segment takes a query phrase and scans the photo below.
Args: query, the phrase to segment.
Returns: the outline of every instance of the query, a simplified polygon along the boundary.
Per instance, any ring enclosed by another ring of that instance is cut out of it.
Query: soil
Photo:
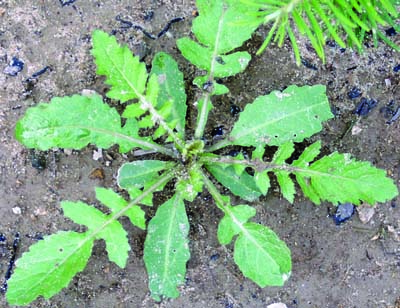
[[[103,150],[103,158],[95,160],[93,155],[97,149],[90,146],[80,151],[54,150],[40,153],[27,150],[13,138],[15,123],[29,107],[57,96],[70,95],[88,89],[104,94],[106,88],[95,74],[95,66],[90,55],[90,34],[95,29],[102,29],[109,32],[120,29],[121,24],[116,19],[117,15],[142,26],[150,33],[158,33],[172,17],[186,17],[185,21],[173,24],[169,32],[157,40],[151,40],[138,30],[117,31],[118,40],[125,43],[148,64],[156,52],[165,51],[173,55],[186,75],[190,109],[188,120],[190,126],[195,115],[192,105],[195,88],[190,83],[195,71],[176,50],[175,39],[189,34],[195,8],[193,1],[128,1],[124,0],[92,1],[77,0],[63,7],[60,1],[0,0],[0,234],[6,238],[0,242],[0,278],[4,278],[13,252],[12,246],[16,233],[20,234],[17,258],[42,236],[63,230],[80,228],[63,217],[59,205],[61,200],[82,200],[95,205],[94,186],[117,189],[115,178],[118,168],[128,158],[119,154],[116,148]],[[68,287],[49,300],[37,299],[30,307],[263,307],[281,301],[291,308],[400,307],[400,211],[399,198],[376,206],[372,219],[364,225],[356,215],[343,224],[336,226],[331,216],[334,206],[326,203],[316,207],[299,192],[293,205],[282,199],[276,184],[271,193],[254,204],[258,213],[255,220],[271,227],[288,245],[292,251],[293,269],[291,277],[284,287],[269,287],[262,289],[243,277],[233,261],[233,246],[219,246],[216,236],[216,227],[221,216],[206,192],[187,206],[191,224],[191,259],[188,264],[186,284],[180,288],[181,298],[155,303],[149,295],[146,274],[142,258],[145,233],[123,222],[130,235],[131,252],[127,266],[124,270],[109,262],[102,242],[97,243],[86,269],[74,278]],[[276,89],[281,90],[291,84],[303,85],[324,84],[336,116],[325,125],[324,131],[306,142],[322,139],[325,152],[345,152],[385,170],[399,186],[400,172],[400,119],[389,125],[381,110],[393,99],[395,108],[400,104],[400,72],[393,72],[393,66],[400,64],[399,53],[382,44],[377,48],[367,47],[362,55],[335,47],[326,47],[327,62],[323,65],[315,56],[306,40],[300,40],[300,48],[309,65],[296,66],[289,43],[280,48],[273,45],[260,56],[254,56],[246,72],[224,82],[231,90],[231,94],[216,99],[207,132],[210,141],[213,127],[223,125],[226,134],[237,117],[229,113],[232,103],[242,109],[256,97]],[[354,87],[359,88],[365,98],[377,100],[378,106],[365,116],[357,116],[353,112],[361,97],[350,99],[348,94]],[[25,63],[23,70],[15,76],[8,76],[2,72],[14,56]],[[265,29],[260,29],[245,46],[253,55],[265,36]],[[25,80],[46,66],[51,68],[31,82]],[[105,172],[93,177],[93,171],[99,168]],[[390,38],[400,44],[400,33]],[[2,294],[0,307],[8,307]],[[164,197],[158,194],[155,203],[160,204]],[[233,198],[236,205],[241,201]]]

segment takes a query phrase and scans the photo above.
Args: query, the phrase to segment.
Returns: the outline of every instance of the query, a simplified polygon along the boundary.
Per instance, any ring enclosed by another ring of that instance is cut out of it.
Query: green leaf
[[[309,165],[309,163],[313,161],[317,156],[320,152],[321,146],[321,141],[317,141],[311,145],[306,148],[302,153],[297,160],[293,161],[292,165],[294,166],[305,167]]]
[[[128,253],[130,250],[130,246],[128,242],[127,234],[121,224],[116,220],[111,220],[109,216],[103,213],[99,210],[82,202],[74,202],[64,201],[60,203],[65,216],[69,218],[78,224],[85,225],[91,234],[92,232],[96,239],[103,239],[106,244],[106,249],[108,254],[109,260],[117,264],[119,267],[124,268],[128,257]]]
[[[285,199],[286,199],[292,204],[293,204],[295,191],[295,187],[293,182],[289,176],[289,173],[285,171],[276,171],[275,173],[277,177],[277,180],[281,189],[281,192]]]
[[[244,71],[251,59],[251,55],[247,52],[236,52],[232,54],[217,56],[213,61],[214,51],[209,48],[204,47],[188,38],[183,37],[177,41],[177,46],[181,51],[183,56],[193,64],[201,69],[210,72],[212,69],[214,73],[214,77],[220,78],[232,76]]]
[[[178,132],[178,136],[183,139],[185,132],[186,102],[185,86],[182,72],[180,71],[176,62],[171,56],[163,52],[159,52],[155,56],[152,62],[151,74],[155,74],[160,88],[157,100],[157,108],[160,109],[168,101],[172,102],[171,106],[169,109],[169,114],[163,118],[168,122],[177,121],[175,127]]]
[[[261,172],[255,172],[254,179],[257,186],[257,187],[263,195],[266,195],[270,186],[270,180],[268,174],[268,170],[265,170]]]
[[[241,46],[243,42],[250,38],[253,33],[260,23],[260,19],[244,15],[249,11],[246,7],[234,1],[221,1],[199,0],[197,4],[199,15],[193,22],[192,30],[199,42],[198,43],[188,38],[182,38],[177,41],[177,45],[184,57],[199,68],[208,72],[202,83],[197,79],[195,83],[202,89],[205,82],[209,80],[212,82],[215,77],[221,78],[232,76],[244,70],[247,66],[251,58],[250,53],[241,51],[228,54],[236,48]],[[226,92],[227,88],[216,84],[212,95],[218,95]]]
[[[148,274],[149,280],[149,286],[152,297],[159,302],[161,296],[175,298],[179,296],[178,286],[184,282],[186,270],[186,263],[190,257],[188,242],[189,224],[185,209],[184,203],[179,195],[175,195],[159,207],[155,215],[149,223],[148,228],[148,233],[145,241],[144,250],[144,260]]]
[[[108,189],[97,187],[95,191],[96,191],[96,198],[102,203],[111,209],[112,213],[117,213],[123,209],[128,205],[127,201],[119,195],[110,189]],[[134,205],[124,213],[124,216],[127,216],[130,220],[132,224],[144,230],[146,227],[145,214],[143,210],[138,206]]]
[[[8,303],[12,305],[27,305],[41,295],[46,299],[48,299],[67,286],[73,277],[78,273],[84,269],[91,254],[94,241],[87,238],[88,233],[79,233],[71,231],[66,232],[62,231],[50,236],[45,236],[43,240],[39,241],[30,247],[29,251],[24,253],[21,258],[17,260],[16,267],[12,276],[7,282],[8,286],[8,290],[6,296]]]
[[[218,239],[221,245],[226,245],[230,243],[235,235],[238,235],[241,231],[240,227],[250,219],[256,215],[256,211],[254,208],[247,205],[239,205],[235,206],[229,206],[225,207],[226,210],[225,215],[220,222],[218,226],[218,232],[217,230]]]
[[[157,181],[160,177],[159,172],[168,169],[173,170],[174,163],[162,161],[154,160],[143,160],[141,161],[136,161],[123,164],[120,168],[118,172],[117,181],[120,188],[126,189],[129,193],[131,198],[134,199],[142,193],[142,189],[149,187]],[[145,205],[152,206],[153,193],[151,193],[143,199],[142,199],[141,203]],[[163,186],[161,186],[155,191],[159,191],[163,189]]]
[[[325,94],[325,87],[320,85],[299,87],[292,85],[282,92],[275,91],[268,95],[258,97],[252,104],[248,104],[240,115],[239,119],[234,126],[229,138],[231,144],[246,146],[255,146],[264,144],[273,145],[281,145],[287,142],[300,142],[323,129],[321,123],[333,117],[330,108],[328,100]]]
[[[139,57],[134,57],[127,46],[122,47],[117,43],[116,38],[100,30],[93,31],[92,39],[93,43],[92,55],[94,56],[98,75],[105,75],[107,78],[105,83],[111,86],[111,90],[107,92],[107,96],[113,99],[119,100],[123,103],[134,98],[139,98],[139,96],[143,95],[148,77],[145,64],[139,61]]]
[[[391,179],[386,177],[386,171],[374,167],[368,162],[357,161],[348,154],[340,154],[335,152],[316,161],[308,167],[294,167],[294,173],[298,182],[306,196],[310,198],[314,203],[319,204],[321,200],[326,200],[335,204],[349,202],[358,205],[363,201],[372,204],[389,200],[398,194],[398,189]]]
[[[197,0],[196,5],[199,13],[198,17],[194,19],[192,27],[193,32],[200,43],[208,47],[212,47],[217,54],[223,54],[241,46],[243,42],[250,38],[252,34],[259,25],[261,21],[257,18],[252,18],[251,15],[245,15],[248,11],[247,7],[242,5],[236,1]]]
[[[247,201],[253,201],[260,197],[261,193],[258,188],[254,180],[254,178],[244,171],[240,176],[236,174],[235,169],[231,166],[223,168],[219,165],[215,164],[207,164],[206,167],[209,172],[223,185],[231,191],[234,195],[238,196]]]
[[[81,149],[89,144],[93,144],[101,148],[108,148],[115,144],[119,144],[121,152],[126,152],[135,147],[140,147],[144,149],[149,149],[153,146],[146,138],[139,137],[136,124],[133,119],[121,129],[121,120],[117,111],[104,103],[100,95],[84,96],[75,95],[70,97],[56,97],[52,99],[50,103],[41,103],[34,107],[28,109],[23,117],[17,122],[15,132],[17,140],[24,144],[27,148],[35,148],[41,150],[47,150],[55,147]]]
[[[126,189],[132,186],[140,189],[143,188],[146,183],[154,180],[159,177],[159,172],[168,169],[172,168],[173,163],[163,161],[153,160],[143,160],[139,161],[136,161],[123,164],[119,169],[117,178],[118,184],[121,188]]]
[[[276,234],[270,229],[264,226],[254,223],[246,223],[242,225],[241,231],[235,243],[234,254],[235,263],[238,265],[244,276],[251,279],[261,287],[270,286],[282,286],[289,277],[291,273],[291,264],[290,251],[284,242],[280,240]]]
[[[278,148],[278,149],[274,155],[272,162],[276,164],[282,164],[291,156],[294,151],[294,145],[292,142],[288,142],[283,144]]]

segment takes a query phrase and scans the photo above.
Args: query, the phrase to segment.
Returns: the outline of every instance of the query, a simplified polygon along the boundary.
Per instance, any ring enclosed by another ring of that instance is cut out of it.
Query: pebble
[[[357,210],[358,216],[361,222],[364,224],[368,223],[372,218],[375,213],[375,208],[368,204],[364,203],[356,208]]]
[[[377,106],[378,102],[374,99],[368,99],[364,97],[362,97],[360,101],[356,107],[353,113],[358,114],[356,115],[364,116],[368,114],[371,110]]]
[[[17,206],[15,207],[13,207],[12,210],[15,215],[20,215],[22,212],[21,208]]]
[[[17,76],[17,74],[23,70],[24,66],[24,62],[16,57],[13,57],[11,61],[7,67],[3,70],[3,73],[10,76]]]
[[[361,96],[362,92],[359,88],[355,87],[353,87],[347,94],[349,98],[350,99],[354,99]]]
[[[337,208],[336,212],[333,216],[333,220],[335,221],[336,225],[339,225],[351,218],[354,213],[354,205],[351,203],[345,203],[343,204],[339,204]]]

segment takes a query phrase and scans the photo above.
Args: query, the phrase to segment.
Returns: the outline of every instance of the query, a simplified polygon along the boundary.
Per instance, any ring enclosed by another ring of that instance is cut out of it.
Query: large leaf
[[[29,108],[23,118],[17,122],[15,131],[17,139],[27,147],[45,150],[56,147],[80,149],[89,144],[94,144],[99,147],[104,148],[108,148],[115,144],[119,144],[121,151],[126,152],[135,147],[140,147],[144,149],[148,149],[152,147],[152,143],[138,135],[138,129],[133,119],[123,129],[121,126],[121,120],[117,111],[104,103],[99,95],[83,96],[76,95],[69,97],[56,97],[52,99],[50,103],[40,103],[35,107]]]
[[[171,105],[169,109],[169,114],[164,118],[168,122],[176,121],[175,129],[177,130],[179,137],[184,138],[185,131],[186,103],[185,85],[182,72],[180,71],[176,62],[170,55],[162,52],[156,54],[152,62],[151,74],[156,74],[159,86],[159,91],[157,99],[157,108],[161,109],[166,102],[171,102]]]
[[[113,191],[108,189],[97,187],[96,190],[96,198],[106,206],[111,209],[112,213],[117,213],[122,210],[125,209],[128,203],[125,199]],[[145,213],[138,205],[134,205],[124,212],[124,216],[127,216],[130,220],[132,224],[144,230],[146,221],[145,220]]]
[[[144,247],[144,261],[147,269],[149,280],[149,286],[153,298],[158,301],[161,296],[175,298],[179,296],[178,286],[184,282],[186,270],[186,263],[190,257],[188,242],[189,224],[185,209],[184,201],[178,195],[174,195],[173,197],[160,206],[148,226],[148,232]]]
[[[93,31],[92,39],[93,43],[92,55],[94,56],[97,67],[97,75],[105,75],[107,78],[105,82],[112,87],[110,91],[106,92],[108,97],[125,102],[134,98],[139,98],[139,96],[143,95],[148,77],[145,64],[139,60],[139,57],[134,57],[127,46],[122,47],[117,43],[116,38],[100,30]]]
[[[250,222],[242,225],[239,235],[235,243],[234,254],[234,258],[235,262],[239,267],[245,277],[249,278],[255,282],[261,287],[270,286],[282,286],[289,277],[291,273],[291,264],[290,251],[284,242],[280,240],[276,234],[272,230],[265,226]]]
[[[61,204],[65,215],[78,224],[85,225],[93,236],[97,239],[103,239],[106,244],[106,249],[108,253],[109,260],[117,264],[119,267],[124,268],[128,257],[128,253],[130,250],[130,246],[128,242],[127,234],[121,224],[116,220],[112,220],[108,215],[104,214],[99,210],[82,202],[75,202],[63,201]]]
[[[84,269],[91,254],[93,245],[93,239],[88,240],[87,233],[80,233],[70,231],[66,232],[60,232],[46,237],[30,247],[29,251],[24,253],[21,258],[17,260],[16,267],[12,276],[8,281],[8,289],[6,296],[8,303],[12,305],[26,305],[35,300],[38,296],[42,296],[47,299],[58,293],[61,289],[67,286],[71,280],[76,274]]]
[[[292,169],[300,186],[307,197],[309,197],[314,203],[319,204],[321,200],[326,200],[335,204],[340,203],[350,202],[357,205],[363,201],[372,204],[379,202],[383,202],[392,198],[398,194],[398,189],[391,179],[386,177],[386,171],[374,167],[368,162],[357,161],[348,154],[340,154],[335,152],[316,161],[307,167],[295,167]]]
[[[233,166],[226,167],[224,168],[219,165],[215,164],[207,164],[206,167],[210,172],[219,182],[230,190],[233,194],[238,196],[247,201],[253,201],[260,197],[261,193],[256,184],[254,178],[244,171],[241,175],[237,175]]]
[[[263,144],[274,145],[281,145],[289,141],[294,142],[300,142],[323,129],[321,123],[333,117],[325,92],[325,87],[320,85],[299,87],[292,85],[282,92],[278,91],[274,91],[268,95],[258,97],[252,104],[248,104],[240,115],[239,119],[234,126],[229,138],[229,143],[244,146],[255,146]]]

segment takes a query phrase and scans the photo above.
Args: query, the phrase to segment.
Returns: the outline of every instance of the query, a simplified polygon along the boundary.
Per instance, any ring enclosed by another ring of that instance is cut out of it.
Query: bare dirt
[[[94,186],[116,188],[115,173],[125,159],[115,148],[103,151],[103,158],[93,160],[94,146],[78,151],[53,150],[45,153],[31,153],[14,139],[14,125],[29,107],[57,96],[72,95],[88,88],[104,95],[105,89],[101,79],[95,76],[95,66],[90,55],[90,34],[95,29],[102,29],[109,32],[120,29],[121,24],[114,18],[118,15],[142,26],[150,32],[157,34],[171,18],[184,16],[187,20],[173,25],[168,34],[154,41],[131,29],[117,33],[117,37],[148,63],[156,52],[165,51],[174,55],[188,79],[187,87],[193,99],[194,86],[189,83],[194,74],[194,68],[186,63],[175,47],[175,39],[189,34],[195,8],[193,1],[80,1],[64,6],[58,1],[0,0],[0,232],[6,239],[0,242],[0,283],[5,275],[12,252],[12,244],[16,233],[20,233],[20,243],[17,252],[17,258],[43,235],[78,227],[63,217],[59,206],[60,200],[82,200],[95,204]],[[313,205],[299,192],[293,206],[281,198],[277,185],[271,193],[255,204],[258,214],[255,221],[268,225],[286,241],[292,252],[293,262],[292,276],[284,287],[262,289],[243,277],[232,260],[232,246],[220,247],[216,237],[216,226],[221,216],[206,192],[188,207],[191,225],[191,259],[188,265],[186,284],[181,287],[181,297],[158,304],[150,298],[142,256],[145,233],[124,223],[129,232],[132,249],[127,267],[123,270],[108,261],[103,243],[98,243],[86,269],[75,278],[67,288],[49,300],[39,299],[29,307],[264,307],[275,302],[282,302],[291,308],[335,308],[400,307],[400,209],[399,198],[376,206],[374,217],[364,225],[356,215],[338,227],[329,215],[334,208],[332,204]],[[295,65],[289,44],[280,49],[272,45],[260,58],[255,56],[246,72],[225,82],[232,91],[229,95],[215,100],[215,105],[207,132],[208,139],[214,126],[222,125],[228,133],[235,119],[230,112],[231,103],[242,108],[257,96],[277,89],[281,90],[291,84],[322,84],[327,85],[329,100],[337,116],[327,123],[323,132],[310,140],[322,139],[325,152],[345,152],[387,170],[389,176],[399,185],[400,173],[400,119],[389,125],[380,110],[393,100],[396,107],[400,102],[400,72],[394,72],[393,67],[400,63],[400,55],[382,44],[377,48],[366,48],[366,52],[360,55],[349,50],[342,51],[337,47],[326,47],[328,63],[322,64],[309,49],[306,41],[301,41],[301,48],[305,57],[316,69]],[[379,105],[366,116],[360,117],[352,113],[361,98],[349,99],[348,92],[354,87],[359,87],[363,97],[376,99]],[[2,73],[14,56],[25,62],[24,69],[15,77]],[[266,33],[261,29],[246,45],[253,54]],[[23,81],[46,66],[51,68],[29,85]],[[92,173],[97,168],[104,169],[104,177],[93,178]],[[191,108],[189,119],[195,115],[192,105],[193,101],[188,101]],[[2,294],[0,307],[8,307]],[[400,33],[391,38],[400,43]]]

